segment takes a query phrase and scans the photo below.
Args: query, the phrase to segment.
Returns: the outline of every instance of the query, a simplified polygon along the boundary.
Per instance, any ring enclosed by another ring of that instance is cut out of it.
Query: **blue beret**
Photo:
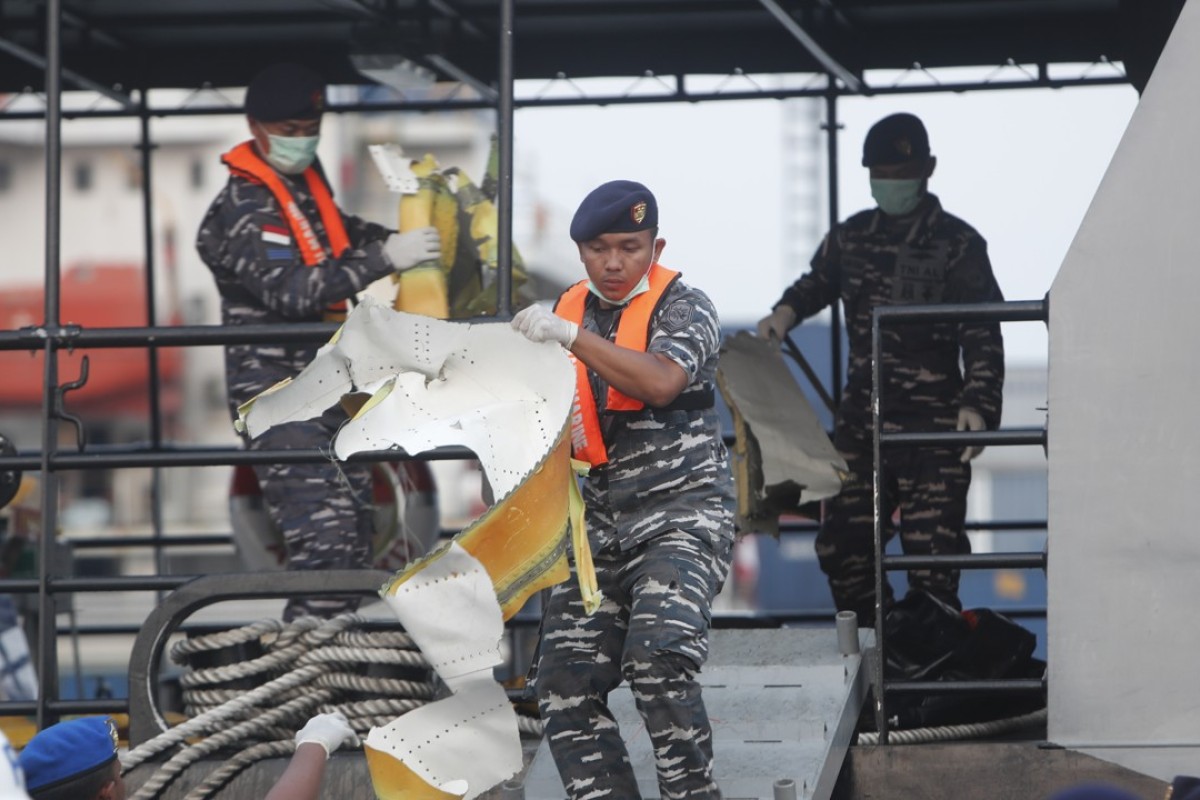
[[[314,119],[320,116],[324,109],[324,82],[321,76],[310,68],[295,63],[281,62],[267,67],[254,76],[248,86],[245,98],[245,113],[252,118],[264,122],[274,122],[293,119]]]
[[[904,163],[912,160],[928,158],[931,154],[927,131],[919,118],[910,113],[896,113],[882,119],[872,126],[864,141],[862,165],[866,167]]]
[[[655,198],[648,188],[634,181],[618,180],[605,183],[593,190],[584,198],[576,212],[570,226],[570,237],[577,242],[585,242],[607,233],[623,233],[654,229],[658,224],[658,210]]]
[[[1050,800],[1140,800],[1139,796],[1127,790],[1113,784],[1101,783],[1083,783],[1062,790],[1052,796]]]
[[[118,739],[117,729],[112,719],[106,716],[83,718],[61,722],[47,728],[35,735],[17,757],[25,775],[27,788],[30,792],[54,786],[95,770],[113,761],[117,757]]]

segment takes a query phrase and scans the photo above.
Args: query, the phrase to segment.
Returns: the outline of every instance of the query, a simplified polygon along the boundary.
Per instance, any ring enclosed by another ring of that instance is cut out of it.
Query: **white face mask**
[[[652,252],[651,260],[644,274],[638,282],[624,298],[617,300],[612,300],[601,293],[589,277],[587,283],[587,287],[590,293],[602,301],[611,305],[619,306],[623,306],[639,295],[649,291],[649,285],[648,274],[655,261],[655,256]]]
[[[266,159],[275,169],[286,174],[298,174],[304,172],[314,161],[320,136],[296,136],[292,137],[267,134],[269,149]]]

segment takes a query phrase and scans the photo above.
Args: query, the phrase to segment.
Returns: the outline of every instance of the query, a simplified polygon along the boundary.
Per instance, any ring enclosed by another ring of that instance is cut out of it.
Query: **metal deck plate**
[[[726,800],[772,800],[777,780],[793,779],[799,797],[825,800],[832,792],[866,693],[867,678],[860,656],[844,657],[838,653],[834,627],[757,630],[716,630],[711,633],[711,655],[701,674],[705,702],[714,730],[715,774]],[[653,800],[659,797],[652,750],[628,688],[623,685],[610,696],[610,706],[622,730],[643,798]],[[544,739],[525,778],[526,800],[560,800],[566,795]],[[862,630],[860,637],[864,651],[870,644],[870,633]]]

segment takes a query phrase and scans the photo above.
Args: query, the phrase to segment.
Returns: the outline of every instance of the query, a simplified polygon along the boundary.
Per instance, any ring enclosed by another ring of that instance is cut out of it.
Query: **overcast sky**
[[[627,177],[647,184],[659,199],[661,233],[669,242],[662,260],[712,296],[725,323],[749,323],[767,313],[786,285],[807,269],[807,256],[799,263],[786,263],[780,208],[782,200],[783,105],[775,100],[519,110],[515,119],[517,171],[528,171],[564,240],[564,272],[583,269],[572,257],[566,226],[582,195],[604,180]],[[860,158],[862,137],[873,122],[894,111],[908,110],[924,118],[939,165],[930,185],[947,210],[965,219],[987,239],[994,270],[1008,300],[1040,299],[1046,294],[1136,104],[1137,93],[1127,85],[1054,90],[987,91],[843,99],[839,104],[841,218],[873,204]],[[1045,330],[1037,323],[1015,323],[1004,326],[1010,364],[1045,361]],[[807,254],[817,245],[815,239],[802,249]],[[817,194],[826,196],[823,177]]]

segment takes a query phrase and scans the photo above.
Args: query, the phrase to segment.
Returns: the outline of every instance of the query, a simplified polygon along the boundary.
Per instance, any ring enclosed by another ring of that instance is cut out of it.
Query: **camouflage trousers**
[[[884,544],[894,536],[893,515],[899,508],[902,551],[911,555],[933,555],[970,553],[970,543],[964,531],[967,493],[971,477],[971,465],[960,463],[960,449],[907,448],[884,452],[882,515]],[[824,518],[815,544],[820,567],[826,573],[837,609],[856,611],[860,625],[873,626],[875,617],[875,586],[872,451],[839,449],[851,472],[840,494],[826,502]],[[958,599],[959,570],[909,570],[908,587],[924,590],[956,608],[962,608]],[[884,608],[892,602],[892,587],[884,578]]]
[[[254,468],[262,490],[265,508],[272,522],[282,534],[286,550],[286,562],[288,570],[325,570],[369,567],[374,526],[371,498],[370,466],[365,464],[339,464],[332,461],[316,464],[258,465]],[[270,429],[249,443],[251,450],[329,448],[337,426],[345,417],[338,411],[331,411],[321,418],[287,423]],[[330,617],[358,609],[360,596],[327,595],[292,599],[285,606],[283,618],[286,622],[302,616]]]
[[[535,684],[544,731],[570,800],[601,798],[636,800],[640,795],[625,744],[606,700],[623,679],[627,680],[654,751],[661,798],[721,798],[712,776],[712,733],[696,675],[707,657],[711,604],[728,573],[733,542],[723,542],[715,554],[709,543],[682,531],[668,531],[623,554],[611,549],[595,553],[595,570],[604,599],[596,614],[584,614],[577,581],[572,579],[555,587],[545,609]]]

